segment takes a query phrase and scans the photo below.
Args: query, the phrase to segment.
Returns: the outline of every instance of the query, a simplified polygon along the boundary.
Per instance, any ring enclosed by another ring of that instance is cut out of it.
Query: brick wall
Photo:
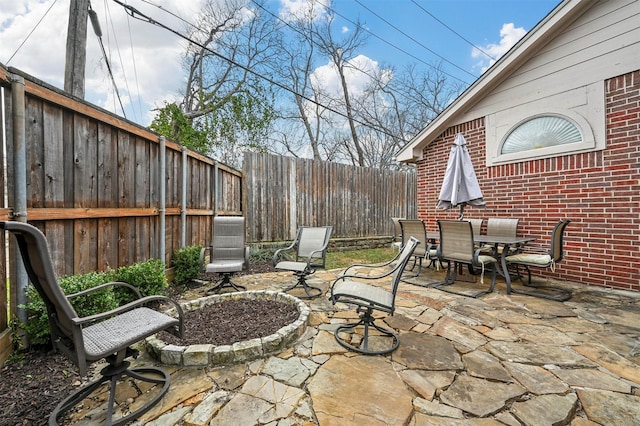
[[[543,274],[556,278],[593,285],[640,291],[640,268],[637,261],[640,254],[640,70],[605,81],[606,105],[607,148],[601,151],[518,163],[487,168],[485,164],[485,119],[478,119],[451,127],[424,150],[424,158],[418,165],[418,216],[425,220],[429,230],[437,231],[436,218],[458,218],[458,210],[445,212],[435,209],[451,145],[457,133],[463,132],[487,205],[485,210],[470,207],[465,208],[465,217],[511,216],[520,218],[519,234],[540,236],[533,244],[548,247],[553,226],[561,217],[573,220],[567,229],[565,243],[565,258],[557,267],[555,273],[547,270]]]

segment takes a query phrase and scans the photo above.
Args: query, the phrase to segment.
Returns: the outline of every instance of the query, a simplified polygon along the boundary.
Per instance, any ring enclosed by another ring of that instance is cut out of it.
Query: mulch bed
[[[46,425],[50,414],[58,403],[73,391],[79,383],[80,377],[75,366],[62,355],[54,352],[49,348],[35,348],[19,355],[19,360],[6,363],[0,370],[0,425],[9,426]]]
[[[229,345],[237,342],[267,336],[273,334],[281,328],[295,321],[299,315],[297,308],[291,304],[269,300],[260,300],[241,299],[237,300],[228,300],[205,306],[199,309],[185,312],[185,339],[180,339],[166,332],[159,333],[158,337],[166,343],[185,346],[197,344]]]

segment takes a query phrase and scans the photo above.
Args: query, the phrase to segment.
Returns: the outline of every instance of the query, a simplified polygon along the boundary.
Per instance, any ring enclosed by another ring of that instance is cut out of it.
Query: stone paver
[[[467,376],[459,376],[448,389],[441,394],[440,399],[445,403],[453,407],[457,407],[478,417],[482,417],[495,412],[504,408],[507,401],[525,393],[526,389],[518,384],[510,383],[499,383]]]
[[[510,411],[512,414],[524,424],[530,426],[543,426],[552,425],[569,424],[576,412],[577,406],[577,398],[575,394],[567,395],[546,395],[538,396],[526,401],[519,402],[515,402]]]
[[[361,425],[365,424],[394,425],[405,424],[410,418],[413,411],[412,401],[413,395],[395,371],[389,360],[383,357],[359,356],[334,356],[322,366],[310,381],[308,387],[319,424],[326,425]]]
[[[245,343],[227,348],[204,346],[191,348],[155,346],[135,361],[135,365],[160,364],[152,356],[187,366],[165,366],[172,376],[171,388],[160,404],[133,424],[137,425],[166,426],[180,424],[188,426],[223,425],[317,426],[346,425],[512,425],[570,424],[574,426],[635,425],[640,417],[640,294],[602,290],[570,283],[574,296],[564,303],[520,295],[505,295],[504,282],[499,279],[494,293],[475,299],[452,295],[423,285],[442,280],[444,272],[425,268],[420,276],[411,280],[421,286],[404,283],[399,287],[396,316],[379,315],[400,334],[400,347],[389,356],[365,356],[346,350],[335,341],[333,333],[337,325],[357,318],[354,308],[344,305],[333,306],[325,293],[338,271],[318,271],[312,280],[326,291],[321,297],[303,302],[310,308],[305,324],[296,324],[297,340],[280,351],[252,359],[263,346]],[[293,281],[288,272],[238,277],[237,282],[252,290],[280,291]],[[104,407],[98,397],[73,416],[74,425],[95,424]],[[133,400],[134,407],[149,398],[148,387],[141,388],[142,396],[136,398],[136,389],[131,385],[118,394],[119,401]],[[219,367],[205,361],[207,355],[217,363],[227,360]]]

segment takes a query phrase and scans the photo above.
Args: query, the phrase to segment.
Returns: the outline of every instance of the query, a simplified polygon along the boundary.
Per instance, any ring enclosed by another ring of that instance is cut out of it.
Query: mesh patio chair
[[[519,221],[517,218],[498,218],[495,217],[487,219],[487,225],[486,234],[492,236],[497,236],[516,237]],[[497,247],[492,245],[484,245],[484,251],[498,257],[502,254],[503,247],[499,245]]]
[[[484,220],[483,218],[475,218],[471,219],[464,219],[470,222],[472,226],[474,237],[479,235],[481,234],[481,230]]]
[[[67,296],[59,285],[54,271],[45,237],[38,229],[26,223],[14,222],[0,222],[0,228],[14,234],[29,279],[45,303],[47,311],[53,347],[69,358],[78,368],[81,375],[86,377],[90,363],[106,358],[108,365],[101,370],[98,379],[78,389],[56,406],[49,419],[49,425],[57,425],[64,415],[92,394],[105,383],[109,383],[109,396],[105,412],[107,425],[122,425],[140,417],[159,402],[170,386],[170,376],[164,369],[153,367],[142,367],[130,368],[130,362],[125,358],[139,354],[131,346],[147,337],[164,330],[180,337],[184,335],[183,311],[177,303],[165,296],[152,296],[142,297],[136,288],[126,283],[114,282],[101,285]],[[71,302],[77,297],[86,296],[109,287],[119,287],[129,291],[135,300],[110,311],[85,317],[79,317]],[[123,413],[115,407],[117,388],[127,382],[126,377],[151,384],[144,388],[156,385],[162,388],[140,397],[145,403],[130,413]],[[177,318],[158,311],[148,306],[158,306],[159,302],[173,305]]]
[[[423,221],[414,219],[410,220],[405,219],[399,221],[401,225],[403,245],[412,237],[416,238],[420,244],[415,249],[412,256],[414,261],[411,270],[414,270],[417,264],[417,271],[413,274],[409,275],[405,275],[404,279],[417,277],[420,273],[422,268],[423,260],[429,261],[428,267],[435,265],[438,270],[440,265],[438,261],[436,245],[429,242],[425,225]]]
[[[472,226],[470,222],[462,220],[438,220],[440,235],[438,250],[438,255],[441,260],[448,262],[448,266],[445,281],[434,285],[434,287],[447,292],[464,296],[475,297],[492,292],[495,285],[497,270],[497,260],[495,257],[488,255],[482,253],[482,249],[477,249],[475,246]],[[492,280],[488,289],[467,293],[455,290],[451,287],[455,283],[457,276],[457,264],[465,264],[481,269],[481,284],[484,284],[484,273],[487,267],[490,267],[492,272]]]
[[[307,276],[313,274],[319,268],[324,268],[326,261],[326,255],[332,230],[332,226],[315,227],[309,227],[303,226],[298,229],[295,240],[287,247],[278,250],[274,253],[273,262],[275,269],[281,270],[292,271],[297,278],[297,282],[283,291],[287,292],[297,287],[302,288],[306,295],[297,297],[306,298],[313,298],[322,294],[322,289],[318,287],[312,286],[307,283]]]
[[[213,222],[213,234],[211,246],[201,249],[200,259],[201,271],[208,273],[217,273],[220,278],[215,286],[206,291],[206,294],[218,293],[225,288],[231,288],[236,291],[246,290],[246,287],[235,283],[231,280],[232,275],[247,269],[249,264],[249,257],[250,251],[249,247],[245,245],[245,221],[244,217],[232,216],[215,216]]]
[[[518,276],[525,286],[534,288],[539,291],[523,289],[511,289],[512,292],[528,295],[541,297],[553,300],[562,301],[568,300],[573,294],[568,290],[555,288],[547,286],[536,286],[532,284],[530,268],[547,268],[554,271],[557,264],[563,259],[564,251],[564,237],[565,229],[571,221],[567,219],[557,222],[552,232],[550,249],[545,253],[528,250],[512,255],[505,256],[505,260],[508,267],[515,267],[518,271]],[[520,267],[525,269],[528,277],[525,283],[523,276],[519,272]]]
[[[332,283],[330,298],[334,305],[339,302],[356,305],[356,311],[361,317],[356,323],[341,324],[334,330],[334,336],[339,344],[349,350],[368,355],[374,355],[390,353],[399,347],[399,336],[392,330],[379,325],[375,321],[374,310],[394,315],[396,295],[403,272],[414,250],[419,243],[416,238],[411,237],[404,246],[402,251],[391,261],[381,265],[354,265],[350,267]],[[391,343],[388,347],[375,349],[370,341],[370,326],[379,332],[381,336],[385,336],[391,339]],[[396,263],[392,269],[376,275],[352,273],[347,272],[354,266],[372,268],[384,267]],[[362,327],[362,338],[345,340],[345,335],[353,335],[358,327]],[[383,280],[387,277],[391,277],[390,283]],[[370,281],[370,284],[362,281]]]

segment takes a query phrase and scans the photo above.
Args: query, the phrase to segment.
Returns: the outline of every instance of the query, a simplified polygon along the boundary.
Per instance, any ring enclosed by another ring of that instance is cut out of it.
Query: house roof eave
[[[515,71],[543,46],[571,22],[599,0],[564,0],[544,18],[490,68],[484,73],[461,94],[440,114],[421,131],[409,141],[407,145],[398,152],[396,160],[400,162],[412,163],[422,159],[424,148],[451,126],[451,122],[468,110]]]

